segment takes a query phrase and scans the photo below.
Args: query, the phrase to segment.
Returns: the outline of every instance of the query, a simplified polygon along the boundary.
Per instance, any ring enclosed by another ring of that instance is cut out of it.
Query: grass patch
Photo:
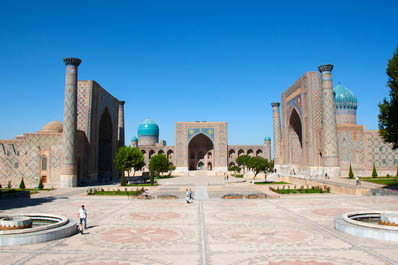
[[[361,177],[360,180],[372,183],[380,184],[385,185],[398,185],[398,178],[396,177],[375,177],[377,178],[369,177]]]
[[[151,183],[146,183],[144,184],[127,184],[124,186],[136,186],[138,187],[142,186],[140,187],[151,186],[158,186],[159,184],[158,183],[154,183],[154,185],[149,184]]]
[[[260,185],[270,185],[285,184],[289,184],[291,183],[283,182],[272,182],[265,181],[261,182],[256,182],[253,184]]]
[[[283,188],[278,187],[276,188],[270,187],[271,190],[279,194],[303,194],[322,193],[330,193],[330,187],[324,186],[325,187],[315,186],[317,187],[311,186],[313,187],[309,188],[308,185],[306,189],[304,186],[301,186],[301,188],[291,188],[288,186],[285,190],[285,186],[281,187]]]
[[[243,174],[232,174],[233,177],[238,178],[243,178]]]
[[[55,189],[39,189],[38,192],[35,188],[21,189],[14,189],[2,188],[1,190],[0,188],[0,192],[9,193],[17,192],[22,191],[30,191],[30,194],[35,194],[41,191],[50,191]]]
[[[93,188],[95,189],[88,189],[87,191],[87,195],[91,195],[110,196],[137,196],[142,194],[143,192],[144,194],[144,188],[138,189],[134,191],[129,191],[126,189],[123,191],[119,189],[115,190],[108,190]]]

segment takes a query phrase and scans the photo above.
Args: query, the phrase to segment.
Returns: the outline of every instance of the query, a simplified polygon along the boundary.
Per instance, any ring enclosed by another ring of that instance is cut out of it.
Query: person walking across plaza
[[[189,197],[190,201],[193,201],[193,193],[191,188],[189,188]]]
[[[185,196],[186,200],[186,203],[189,204],[190,202],[189,191],[187,187],[186,192],[186,198]]]
[[[359,178],[359,176],[357,175],[355,176],[356,184],[356,185],[360,185]]]
[[[80,220],[80,233],[83,234],[84,229],[87,229],[87,211],[84,206],[83,204],[80,209],[78,211],[78,217]],[[83,225],[84,222],[84,227]]]

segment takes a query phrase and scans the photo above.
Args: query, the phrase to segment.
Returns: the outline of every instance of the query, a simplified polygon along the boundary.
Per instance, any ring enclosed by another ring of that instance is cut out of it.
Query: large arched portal
[[[100,120],[98,142],[98,180],[100,183],[110,181],[112,178],[112,139],[113,129],[111,117],[107,108],[106,108],[103,113]]]
[[[188,152],[189,170],[200,170],[209,169],[209,166],[205,167],[204,165],[214,165],[214,152],[214,148],[213,143],[209,137],[201,133],[199,133],[190,140],[188,147]],[[213,167],[210,167],[211,171]]]
[[[303,152],[302,131],[302,125],[301,120],[299,115],[295,109],[293,109],[290,116],[289,123],[288,135],[289,141],[289,159],[291,164],[298,164],[298,165],[302,164],[303,160]]]

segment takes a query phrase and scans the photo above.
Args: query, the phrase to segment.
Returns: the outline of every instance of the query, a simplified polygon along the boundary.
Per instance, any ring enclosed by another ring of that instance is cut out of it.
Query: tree
[[[25,187],[24,178],[22,177],[19,187],[21,189],[25,189]]]
[[[351,179],[355,178],[354,177],[354,175],[351,164],[350,163],[349,177]]]
[[[255,179],[258,173],[263,172],[266,174],[269,172],[271,172],[273,169],[273,164],[272,162],[268,162],[268,160],[263,158],[264,157],[252,157],[248,160],[247,165],[247,167],[252,170],[254,171],[254,178],[252,179]]]
[[[138,148],[134,148],[129,146],[127,147],[123,147],[119,148],[119,149],[115,156],[114,162],[115,166],[118,170],[122,172],[122,176],[124,176],[124,172],[126,171],[128,172],[128,176],[130,176],[130,173],[131,169],[134,169],[134,174],[132,175],[135,175],[135,171],[140,170],[144,165],[144,159],[143,155]]]
[[[177,168],[172,164],[174,163],[169,162],[169,169],[168,167],[169,172],[169,176],[171,176],[172,172]]]
[[[235,165],[231,166],[228,168],[228,171],[234,171],[235,174],[239,173],[241,169],[241,168]]]
[[[153,155],[152,157],[149,164],[150,175],[151,185],[155,184],[154,183],[154,177],[156,176],[160,176],[160,173],[165,172],[167,172],[169,169],[169,162],[167,158],[164,154]]]
[[[378,176],[375,165],[375,162],[374,164],[372,173],[372,177],[375,178]]]
[[[387,86],[390,88],[389,99],[384,98],[383,103],[380,103],[379,106],[380,114],[378,115],[379,123],[379,133],[383,140],[388,143],[392,143],[394,149],[398,149],[398,47],[397,47],[393,56],[388,62],[386,72],[388,76]]]
[[[242,166],[243,172],[244,174],[244,170],[246,166],[247,168],[247,164],[250,158],[250,156],[246,155],[242,155],[238,157],[237,157],[235,161],[239,166]]]
[[[44,187],[43,180],[41,176],[40,178],[38,187],[41,191]]]
[[[130,171],[132,167],[131,158],[131,147],[126,147],[124,146],[120,148],[119,149],[115,156],[114,162],[115,166],[121,173],[121,178],[125,176],[124,175],[125,171],[131,172]]]
[[[133,170],[134,168],[133,176],[134,176],[136,171],[141,170],[142,166],[143,168],[145,164],[144,161],[144,157],[140,150],[138,148],[134,148],[130,147],[131,149],[131,163]]]

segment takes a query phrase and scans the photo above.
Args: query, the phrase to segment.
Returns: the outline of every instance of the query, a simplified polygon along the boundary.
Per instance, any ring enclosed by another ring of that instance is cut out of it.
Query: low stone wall
[[[307,179],[290,176],[281,176],[280,180],[286,182],[292,183],[297,185],[310,186],[308,187],[315,186],[326,186],[330,187],[330,192],[333,193],[339,194],[358,195],[367,195],[371,193],[371,189],[360,186],[338,183],[326,180],[321,180]]]

